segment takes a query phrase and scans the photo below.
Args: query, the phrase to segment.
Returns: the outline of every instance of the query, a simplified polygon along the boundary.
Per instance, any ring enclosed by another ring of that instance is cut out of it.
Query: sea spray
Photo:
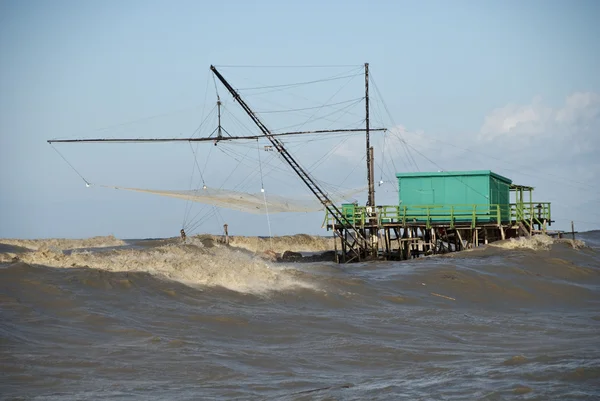
[[[99,236],[83,239],[68,239],[60,238],[38,239],[29,240],[25,239],[0,239],[0,243],[10,245],[18,246],[32,250],[47,249],[63,250],[87,248],[98,248],[124,246],[126,242],[111,235],[109,236]]]
[[[88,268],[112,272],[146,272],[153,275],[195,286],[223,287],[233,291],[248,293],[261,293],[284,290],[297,287],[304,288],[314,288],[314,285],[299,279],[285,269],[243,251],[217,244],[211,248],[190,244],[169,244],[153,248],[141,249],[120,249],[101,252],[75,251],[67,254],[57,250],[48,248],[16,255],[12,253],[0,253],[0,263],[13,263],[17,261],[33,265],[39,265],[57,268]]]
[[[551,247],[554,242],[553,238],[549,236],[545,235],[534,235],[536,236],[526,237],[512,238],[507,240],[495,242],[490,244],[491,246],[498,247],[505,249],[519,249],[542,250],[547,250]]]

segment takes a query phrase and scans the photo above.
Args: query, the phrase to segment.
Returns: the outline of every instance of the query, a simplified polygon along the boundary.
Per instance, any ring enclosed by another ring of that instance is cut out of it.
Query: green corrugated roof
[[[476,170],[472,171],[458,171],[420,172],[398,173],[396,175],[397,178],[412,177],[423,177],[444,176],[453,177],[464,176],[468,176],[489,175],[506,182],[510,184],[512,183],[512,180],[510,179],[495,173],[490,170]]]

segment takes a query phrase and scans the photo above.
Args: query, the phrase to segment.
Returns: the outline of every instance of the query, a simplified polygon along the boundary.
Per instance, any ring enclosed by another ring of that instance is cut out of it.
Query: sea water
[[[546,237],[506,242],[446,256],[421,258],[402,262],[370,262],[342,265],[331,262],[303,263],[275,263],[264,260],[254,251],[190,238],[186,245],[177,240],[123,241],[109,236],[82,240],[0,240],[0,398],[46,400],[115,399],[166,400],[230,399],[249,400],[549,400],[600,400],[600,231],[580,234],[577,241],[556,241]],[[269,244],[282,250],[298,240],[278,243],[276,238]]]

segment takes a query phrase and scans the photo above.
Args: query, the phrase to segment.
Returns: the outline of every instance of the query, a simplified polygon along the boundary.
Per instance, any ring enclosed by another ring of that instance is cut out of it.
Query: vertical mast
[[[365,103],[366,143],[367,168],[368,184],[368,195],[367,206],[375,206],[374,184],[372,179],[373,175],[373,162],[372,153],[370,145],[370,134],[369,111],[369,64],[365,62]]]
[[[218,95],[217,93],[217,98],[218,98],[217,102],[218,112],[218,131],[217,136],[220,140],[222,138],[222,134],[221,117],[221,104],[222,104]]]

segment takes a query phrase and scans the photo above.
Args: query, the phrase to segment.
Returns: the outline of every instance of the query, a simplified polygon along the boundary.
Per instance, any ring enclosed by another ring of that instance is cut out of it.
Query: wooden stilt
[[[456,229],[456,233],[459,241],[459,248],[455,250],[459,251],[464,249],[464,247],[462,237],[459,229]]]
[[[337,239],[338,233],[337,235],[337,230],[334,230],[333,233],[334,246],[335,258],[336,263],[339,263],[339,256],[337,246]]]
[[[408,229],[408,238],[411,239],[411,240],[407,242],[408,256],[408,258],[412,259],[413,255],[413,244],[412,240],[413,236],[413,229],[412,227]]]
[[[403,260],[408,260],[408,241],[401,241],[402,247]],[[402,239],[404,239],[408,238],[409,235],[408,228],[405,227],[403,230]]]
[[[532,236],[533,234],[533,211],[532,211],[530,220],[529,225],[529,236]]]
[[[345,263],[347,259],[347,233],[345,229],[342,229],[342,236],[345,238],[343,239],[345,240],[341,241],[342,247],[342,261]]]
[[[385,240],[385,253],[388,258],[392,255],[390,253],[389,234],[389,228],[385,228],[384,230]]]

